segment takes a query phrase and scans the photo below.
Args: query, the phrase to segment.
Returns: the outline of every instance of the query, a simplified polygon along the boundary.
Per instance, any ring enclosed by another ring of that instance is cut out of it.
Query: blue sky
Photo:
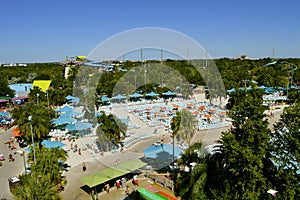
[[[115,34],[130,29],[144,27],[162,27],[176,30],[193,38],[204,47],[213,58],[224,57],[234,57],[239,55],[246,54],[250,57],[271,57],[273,47],[275,51],[275,57],[300,57],[300,14],[299,9],[300,3],[296,1],[262,0],[243,1],[223,0],[201,1],[153,0],[149,1],[145,0],[129,0],[125,1],[121,0],[102,1],[96,0],[54,0],[50,1],[30,0],[1,1],[0,19],[0,63],[15,62],[31,62],[62,61],[66,56],[81,55],[86,55],[102,41]]]

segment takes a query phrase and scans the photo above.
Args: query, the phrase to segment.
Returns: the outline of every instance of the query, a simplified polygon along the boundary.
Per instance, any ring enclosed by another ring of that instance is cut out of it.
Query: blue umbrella
[[[79,121],[76,121],[78,122],[74,124],[70,124],[66,126],[66,130],[67,129],[70,131],[78,131],[87,129],[92,128],[93,125],[92,124]]]
[[[55,141],[43,140],[41,144],[46,148],[58,148],[60,149],[64,146],[66,145],[60,141]]]
[[[162,93],[162,95],[169,96],[175,95],[177,94],[171,91],[166,91],[168,92]]]
[[[158,96],[160,95],[156,93],[152,91],[152,92],[145,95],[145,96],[150,97]]]
[[[81,99],[77,97],[73,97],[75,98],[69,100],[70,103],[78,103],[80,100]]]
[[[61,118],[67,118],[76,117],[82,115],[83,113],[72,111],[70,112],[68,112],[61,114],[60,115]]]
[[[233,88],[229,90],[227,90],[228,93],[235,92],[235,89]]]
[[[130,97],[135,98],[142,97],[142,95],[137,93],[133,93],[135,94],[130,95]]]
[[[60,117],[56,119],[51,121],[51,124],[60,125],[73,123],[75,120],[74,118],[64,117]]]
[[[101,99],[102,102],[106,102],[111,101],[111,98],[105,97],[107,96],[102,96]]]
[[[65,99],[67,100],[70,100],[74,98],[73,96],[69,95],[68,96],[67,95]]]
[[[5,117],[9,116],[9,113],[7,112],[0,112],[0,116],[4,116]]]
[[[65,106],[56,110],[56,112],[69,112],[73,111],[73,108],[67,105],[65,105]]]
[[[126,99],[126,96],[124,96],[120,94],[117,95],[111,98],[114,100],[117,100]]]
[[[144,153],[146,158],[156,158],[158,157],[160,153],[165,152],[169,154],[167,155],[172,155],[173,153],[173,146],[168,144],[163,144],[161,145],[151,146],[143,150]],[[180,146],[174,146],[174,157],[177,158],[179,157],[183,150],[178,147]]]

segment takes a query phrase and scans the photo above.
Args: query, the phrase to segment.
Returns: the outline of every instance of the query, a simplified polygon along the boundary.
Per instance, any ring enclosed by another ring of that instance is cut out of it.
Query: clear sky
[[[115,34],[130,29],[144,27],[162,27],[176,30],[190,36],[203,46],[213,58],[224,57],[234,57],[239,55],[246,54],[250,57],[271,57],[273,48],[276,57],[300,57],[300,2],[296,0],[289,0],[285,1],[279,0],[198,0],[193,1],[173,0],[102,0],[44,0],[15,0],[11,1],[1,1],[0,19],[0,63],[17,62],[33,62],[62,61],[66,56],[81,55],[86,55],[102,41]]]

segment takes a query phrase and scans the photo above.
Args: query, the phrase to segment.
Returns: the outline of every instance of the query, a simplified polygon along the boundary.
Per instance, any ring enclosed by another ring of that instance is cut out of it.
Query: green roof
[[[146,165],[147,164],[137,159],[133,159],[121,164],[114,167],[107,168],[103,170],[99,171],[87,176],[80,178],[81,183],[82,182],[91,188],[103,183],[105,183],[105,182],[121,176],[129,173]]]

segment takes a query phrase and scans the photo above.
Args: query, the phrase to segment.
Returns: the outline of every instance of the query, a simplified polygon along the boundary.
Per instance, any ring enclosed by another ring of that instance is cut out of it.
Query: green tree
[[[126,132],[126,127],[127,127],[122,121],[118,119],[113,115],[112,114],[106,115],[102,110],[100,118],[98,116],[99,131],[97,131],[98,138],[100,142],[105,143],[107,140],[115,144],[116,146],[118,142],[119,142],[122,135],[123,133],[123,136]]]
[[[0,85],[1,85],[0,89],[1,87],[0,92],[0,96],[4,96],[13,97],[14,95],[14,91],[9,88],[8,84],[7,77],[4,73],[0,73]]]
[[[299,134],[300,126],[300,104],[296,102],[296,104],[290,107],[286,107],[278,123],[274,125],[275,130],[272,134],[272,140],[270,141],[272,160],[275,165],[274,168],[270,169],[270,179],[272,180],[273,186],[278,192],[278,197],[285,199],[299,199],[300,197],[299,185],[300,179],[299,169],[300,157],[300,138]]]
[[[13,196],[15,200],[57,200],[61,199],[58,194],[55,183],[50,180],[47,176],[37,176],[37,174],[33,173],[32,174],[22,175],[20,178],[20,186],[17,186],[12,192]]]
[[[62,168],[60,164],[59,166],[59,162],[65,162],[67,158],[67,154],[64,150],[56,148],[45,148],[42,146],[35,146],[36,158],[36,164],[33,162],[34,158],[32,151],[33,153],[33,148],[31,148],[31,153],[29,153],[28,158],[28,162],[32,162],[31,169],[37,176],[47,176],[51,182],[54,182],[57,186],[62,180],[60,170],[61,172]]]
[[[55,115],[54,111],[52,109],[45,107],[41,105],[37,105],[33,103],[28,103],[24,106],[14,108],[12,112],[12,116],[15,121],[14,123],[19,126],[20,130],[24,134],[26,141],[31,141],[31,126],[32,124],[32,129],[33,135],[35,142],[40,142],[48,137],[48,133],[50,132],[51,126],[51,119],[53,119]],[[29,121],[29,116],[31,116],[33,121]]]
[[[229,191],[224,191],[225,187],[223,191],[227,198],[234,199],[261,199],[266,192],[269,183],[264,174],[265,164],[268,157],[268,152],[270,136],[270,131],[268,128],[268,121],[264,119],[264,113],[265,108],[262,104],[262,91],[254,89],[249,91],[238,90],[238,96],[242,98],[238,99],[230,97],[229,102],[229,107],[231,107],[229,114],[233,121],[233,125],[231,130],[223,133],[220,141],[222,145],[221,150],[224,162],[224,166],[223,170],[226,175],[227,179],[223,185],[227,185],[229,187]]]

